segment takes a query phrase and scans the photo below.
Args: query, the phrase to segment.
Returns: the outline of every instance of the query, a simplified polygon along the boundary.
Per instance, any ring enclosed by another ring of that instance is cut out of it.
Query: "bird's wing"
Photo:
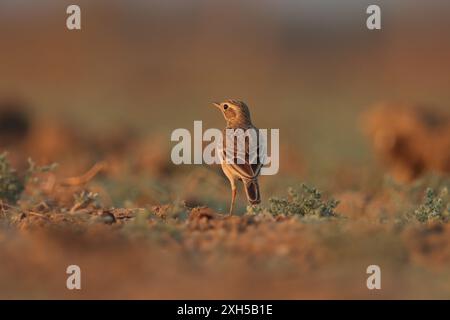
[[[237,133],[233,143],[227,145],[227,141],[233,141],[227,139],[227,133],[225,133],[224,137],[221,161],[225,162],[229,167],[232,170],[242,178],[247,179],[254,179],[259,175],[263,162],[260,157],[264,148],[264,144],[261,143],[257,128],[255,128],[254,134]],[[227,155],[229,155],[229,162],[227,162]]]
[[[258,131],[258,149],[256,155],[257,159],[256,163],[254,165],[253,164],[256,175],[259,175],[262,167],[265,165],[267,150],[267,143],[265,135],[261,134],[259,130]]]

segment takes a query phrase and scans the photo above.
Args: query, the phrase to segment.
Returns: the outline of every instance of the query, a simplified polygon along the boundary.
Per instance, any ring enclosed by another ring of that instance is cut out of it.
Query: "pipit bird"
[[[228,100],[221,103],[212,103],[222,112],[227,124],[223,136],[223,148],[219,146],[219,155],[223,172],[230,181],[231,189],[231,202],[229,214],[232,214],[236,196],[236,182],[240,179],[243,183],[248,202],[252,205],[260,203],[261,200],[258,179],[263,163],[261,154],[262,146],[257,128],[252,125],[249,108],[244,102],[236,100]],[[231,130],[237,132],[233,130],[241,129],[245,132],[253,131],[256,135],[246,135],[243,140],[240,140],[241,145],[239,145],[239,138],[235,139],[227,139],[227,133]],[[227,161],[227,157],[229,157],[231,161]]]

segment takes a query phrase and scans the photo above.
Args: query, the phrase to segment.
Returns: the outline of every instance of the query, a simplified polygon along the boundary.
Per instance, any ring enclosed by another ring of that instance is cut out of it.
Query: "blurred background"
[[[73,1],[59,0],[1,0],[0,5],[0,262],[0,298],[265,298],[448,298],[450,290],[450,234],[448,193],[450,166],[450,5],[449,1],[303,0],[170,0],[166,1],[122,0]],[[322,190],[325,199],[332,197],[340,201],[337,218],[326,218],[247,212],[242,189],[234,217],[220,215],[229,210],[230,186],[218,167],[197,165],[174,166],[170,160],[170,134],[177,128],[193,129],[193,120],[204,120],[203,127],[224,128],[223,116],[209,103],[230,98],[243,100],[250,106],[254,123],[258,128],[280,128],[280,174],[261,178],[262,206],[267,209],[270,197],[286,197],[286,188],[305,182]],[[65,267],[76,262],[83,269],[83,291],[65,290]],[[383,267],[383,292],[367,291],[365,269],[375,262]],[[66,29],[66,7],[75,3],[81,7],[81,32]],[[381,6],[381,30],[370,31],[366,27],[366,9],[371,3]],[[29,156],[40,166],[56,162],[60,165],[49,173],[37,173],[38,180],[26,180]],[[427,180],[426,175],[436,172],[437,176]]]
[[[204,127],[222,127],[224,123],[221,115],[208,104],[212,101],[233,98],[246,101],[251,108],[255,124],[262,128],[280,128],[282,148],[286,152],[280,173],[273,189],[290,184],[289,177],[300,178],[321,185],[330,184],[330,174],[342,172],[342,168],[365,168],[373,161],[368,140],[362,135],[360,114],[374,103],[389,101],[431,105],[435,108],[449,110],[450,56],[448,2],[392,1],[265,0],[261,1],[138,1],[76,1],[82,12],[82,31],[68,31],[65,25],[67,7],[72,1],[4,1],[0,2],[0,104],[9,120],[11,110],[23,112],[39,126],[29,134],[35,138],[23,156],[31,156],[39,162],[61,162],[68,175],[86,170],[97,161],[104,160],[103,148],[124,155],[130,145],[141,139],[142,143],[137,149],[169,154],[171,131],[176,128],[192,128],[193,120],[204,120]],[[368,4],[378,4],[382,11],[382,30],[369,31],[366,26]],[[73,148],[80,139],[89,145],[89,158],[83,162],[84,154]],[[11,151],[17,143],[5,143],[2,148]],[[61,161],[77,159],[76,166]]]

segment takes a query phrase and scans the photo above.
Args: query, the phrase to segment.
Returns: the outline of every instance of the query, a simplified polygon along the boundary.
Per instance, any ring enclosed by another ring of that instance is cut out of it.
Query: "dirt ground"
[[[80,213],[28,213],[12,219],[14,227],[2,228],[0,257],[2,262],[0,272],[2,298],[81,298],[98,299],[102,298],[173,299],[291,299],[404,298],[409,299],[448,298],[450,290],[448,265],[450,257],[449,235],[450,229],[447,224],[413,225],[398,227],[392,222],[361,218],[348,221],[300,221],[296,218],[246,215],[239,217],[227,217],[205,208],[193,210],[185,221],[168,220],[133,210],[111,210],[103,218],[98,212]],[[80,266],[82,273],[82,290],[69,291],[65,287],[66,267],[73,264]],[[373,264],[380,265],[382,272],[382,290],[369,291],[366,286],[366,267]]]

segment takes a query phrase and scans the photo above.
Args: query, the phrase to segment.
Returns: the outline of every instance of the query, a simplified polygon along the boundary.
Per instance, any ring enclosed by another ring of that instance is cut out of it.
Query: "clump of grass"
[[[56,163],[48,166],[37,166],[30,158],[28,161],[29,166],[27,170],[23,176],[19,175],[15,169],[11,167],[10,163],[7,158],[7,153],[5,152],[0,155],[0,200],[9,203],[13,204],[17,202],[25,189],[26,184],[30,181],[34,181],[38,178],[35,175],[38,173],[47,172],[52,170],[56,167]]]
[[[326,201],[322,199],[322,194],[318,189],[302,184],[300,190],[296,190],[292,188],[288,188],[288,198],[277,198],[273,197],[269,199],[269,212],[273,215],[280,215],[278,214],[291,215],[308,216],[312,215],[320,217],[332,217],[337,216],[335,209],[339,203],[337,200],[333,199]]]
[[[420,222],[424,223],[430,221],[438,221],[447,222],[449,218],[450,214],[450,203],[448,194],[448,190],[445,186],[438,194],[433,188],[427,188],[422,204],[414,211],[414,217]]]

